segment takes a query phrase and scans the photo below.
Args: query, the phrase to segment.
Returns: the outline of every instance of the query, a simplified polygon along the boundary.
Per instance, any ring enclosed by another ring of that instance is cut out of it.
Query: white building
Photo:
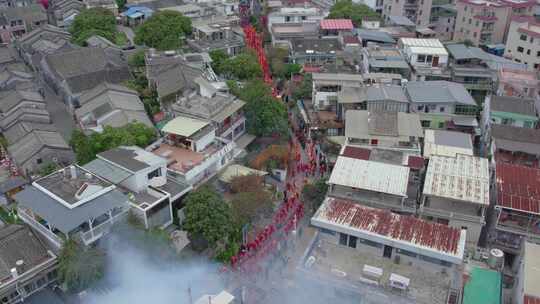
[[[475,247],[478,242],[482,228],[485,224],[485,215],[489,202],[490,183],[489,178],[489,164],[487,159],[464,155],[458,155],[454,157],[450,157],[431,155],[426,173],[420,210],[422,217],[432,219],[436,222],[463,229],[467,231],[467,243]]]
[[[419,141],[423,136],[423,130],[420,123],[419,115],[414,113],[394,112],[372,112],[356,110],[349,110],[345,112],[345,119],[346,123],[345,130],[346,144],[369,148],[374,147],[405,152],[415,155],[420,155],[420,146]]]
[[[98,154],[97,159],[85,165],[84,168],[118,186],[127,196],[133,212],[147,229],[156,227],[164,228],[173,223],[173,212],[172,203],[177,200],[191,190],[191,186],[168,176],[167,160],[143,149],[135,146],[122,146]]]
[[[325,17],[319,8],[313,7],[283,7],[276,11],[272,12],[268,15],[268,19],[267,23],[268,29],[271,33],[272,25],[277,24],[284,24],[291,23],[289,24],[308,23],[314,23],[318,24]]]
[[[328,196],[311,220],[311,224],[333,235],[335,243],[360,250],[368,250],[376,256],[395,260],[398,255],[401,263],[407,264],[407,262],[420,267],[425,263],[429,263],[449,267],[455,267],[462,264],[464,255],[466,239],[466,231],[440,224],[426,221],[411,216],[395,214],[387,210],[374,209],[369,207],[363,206],[351,201]]]
[[[16,194],[14,198],[17,203],[18,214],[21,219],[44,236],[55,247],[60,248],[65,239],[74,238],[81,241],[86,245],[90,245],[108,233],[115,222],[120,221],[129,209],[128,197],[118,190],[116,186],[108,181],[95,175],[83,168],[76,165],[71,165],[36,180],[22,191]]]
[[[535,304],[540,303],[540,245],[528,242],[527,241],[524,245],[522,258],[516,278],[517,282],[515,284],[514,303],[521,304]]]
[[[216,136],[216,130],[210,122],[183,116],[178,116],[166,124],[162,129],[166,135],[155,143],[146,148],[156,155],[167,159],[169,173],[173,178],[194,186],[213,176],[233,159],[234,153],[237,146],[235,142],[227,139]]]
[[[529,71],[537,71],[540,66],[540,23],[536,21],[535,17],[531,16],[520,16],[512,19],[508,32],[504,57],[510,58],[516,62],[525,64]]]
[[[405,55],[406,59],[414,70],[415,77],[414,80],[425,80],[427,76],[438,76],[442,75],[448,63],[448,53],[442,43],[437,39],[401,38],[398,42],[398,46]]]

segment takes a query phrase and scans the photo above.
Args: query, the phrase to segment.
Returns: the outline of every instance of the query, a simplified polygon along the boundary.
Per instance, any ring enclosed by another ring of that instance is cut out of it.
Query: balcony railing
[[[96,241],[109,232],[115,223],[121,221],[127,214],[128,209],[126,208],[121,212],[115,215],[110,219],[102,223],[95,226],[91,230],[84,232],[79,232],[78,235],[85,245],[89,245]]]
[[[481,224],[485,224],[485,220],[483,216],[479,216],[471,215],[460,213],[437,209],[426,207],[422,207],[420,212],[424,215],[437,217],[442,218],[460,220]]]
[[[48,239],[58,248],[62,247],[63,242],[62,238],[55,234],[46,227],[41,224],[29,215],[23,210],[19,208],[18,211],[18,216],[26,223],[34,229],[41,233],[42,234]]]
[[[511,219],[504,219],[504,220],[499,217],[497,224],[497,230],[499,230],[521,235],[526,237],[540,240],[540,218],[532,218],[512,216],[514,217]]]

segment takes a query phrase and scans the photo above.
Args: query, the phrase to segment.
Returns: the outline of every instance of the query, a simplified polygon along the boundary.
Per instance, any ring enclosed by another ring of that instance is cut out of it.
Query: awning
[[[455,125],[458,126],[477,127],[478,127],[478,123],[475,117],[454,117],[452,120]]]
[[[268,174],[268,172],[254,169],[240,165],[236,164],[232,164],[226,168],[224,172],[222,172],[219,176],[219,180],[226,183],[230,183],[234,177],[239,176],[255,175],[259,176],[263,176]]]
[[[143,16],[144,16],[144,14],[140,12],[137,12],[133,13],[127,16],[128,18],[135,19],[139,18]]]
[[[208,125],[208,122],[200,120],[182,116],[178,116],[170,121],[165,125],[163,126],[162,131],[168,133],[174,134],[186,137],[188,137],[192,135],[203,128]]]
[[[128,208],[128,198],[118,190],[112,190],[92,200],[72,209],[66,207],[46,194],[38,190],[34,186],[29,186],[14,196],[15,201],[23,207],[31,209],[34,213],[42,218],[55,228],[66,234],[75,229],[90,219],[94,219],[116,208]]]
[[[508,140],[504,139],[494,138],[495,145],[497,149],[514,152],[522,152],[533,155],[540,155],[540,144],[520,142],[516,141]]]

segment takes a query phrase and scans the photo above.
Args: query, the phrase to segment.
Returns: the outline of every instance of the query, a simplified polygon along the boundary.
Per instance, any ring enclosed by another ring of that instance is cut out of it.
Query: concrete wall
[[[196,151],[196,152],[200,152],[204,150],[208,145],[212,143],[215,138],[215,129],[214,129],[210,132],[209,132],[197,140],[195,141]]]
[[[34,173],[40,170],[41,167],[49,163],[58,163],[67,165],[73,163],[75,160],[75,156],[73,152],[69,149],[55,149],[47,147],[43,147],[43,148],[30,158],[23,163],[22,164],[18,164],[22,171],[25,172],[29,171]],[[38,165],[38,159],[41,159],[41,163]],[[17,156],[14,156],[15,160],[17,160]]]
[[[537,55],[540,50],[540,38],[534,37],[518,32],[519,27],[524,27],[540,35],[540,27],[530,24],[527,22],[522,22],[512,21],[509,27],[508,36],[504,55],[514,60],[514,61],[526,64],[529,71],[537,70],[540,65],[540,57]],[[521,47],[523,51],[517,51]],[[523,36],[525,40],[520,39]]]

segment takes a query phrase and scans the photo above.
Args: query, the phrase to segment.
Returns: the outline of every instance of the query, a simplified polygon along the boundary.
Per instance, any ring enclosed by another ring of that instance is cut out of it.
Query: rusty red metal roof
[[[363,148],[350,146],[346,146],[342,154],[340,155],[347,157],[356,159],[369,160],[370,154],[371,154],[371,150]]]
[[[533,296],[525,295],[523,300],[523,304],[540,304],[540,298],[534,297]]]
[[[500,162],[497,162],[496,166],[497,200],[497,205],[504,207],[526,212],[540,214],[540,169]]]
[[[461,235],[461,230],[445,225],[416,218],[412,216],[396,214],[388,210],[370,208],[351,201],[332,197],[328,197],[325,203],[325,208],[318,216],[328,221],[341,225],[347,226],[394,239],[407,242],[415,245],[451,254],[457,254]]]
[[[425,161],[423,157],[417,156],[408,156],[408,162],[407,166],[410,168],[414,169],[419,170],[423,168],[425,164]]]
[[[352,21],[349,19],[323,19],[325,20],[321,20],[320,25],[321,29],[326,30],[352,30],[354,27]]]

